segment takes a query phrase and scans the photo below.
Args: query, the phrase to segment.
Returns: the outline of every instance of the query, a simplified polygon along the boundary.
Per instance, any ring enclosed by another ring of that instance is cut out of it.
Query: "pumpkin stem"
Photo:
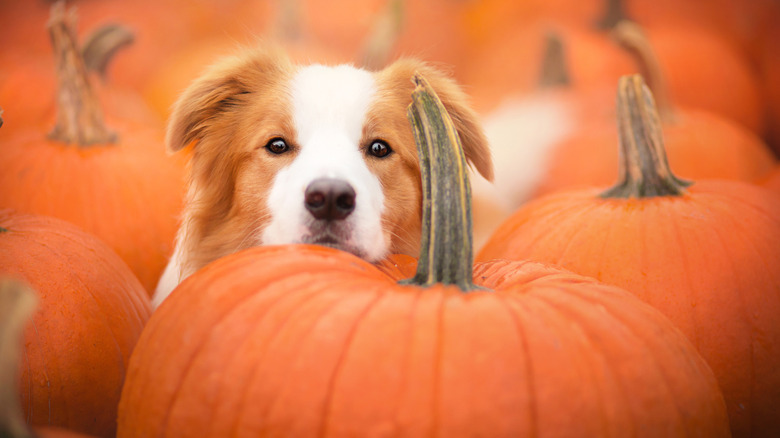
[[[606,30],[612,29],[614,27],[620,22],[628,18],[624,8],[623,0],[606,0],[604,14],[595,24],[597,29]]]
[[[571,81],[570,74],[565,57],[565,47],[558,33],[551,30],[545,34],[545,44],[542,62],[542,68],[538,83],[538,88],[550,88],[571,86]]]
[[[685,193],[684,189],[693,183],[678,179],[671,171],[669,167],[663,142],[663,136],[659,117],[652,94],[640,75],[636,74],[621,77],[618,84],[617,109],[617,120],[619,135],[620,167],[618,184],[600,195],[604,198],[644,198],[658,196],[679,196]]]
[[[75,31],[75,17],[73,13],[66,13],[64,2],[58,1],[52,6],[50,20],[48,25],[54,51],[58,80],[57,109],[57,123],[49,135],[51,139],[69,144],[76,144],[83,147],[88,145],[112,143],[116,140],[114,133],[110,132],[105,125],[102,110],[95,92],[90,82],[89,73],[78,47]]]
[[[674,116],[667,85],[659,60],[642,27],[638,24],[629,20],[623,20],[616,24],[612,30],[612,38],[633,55],[638,62],[640,71],[645,78],[656,99],[659,112],[663,120],[669,121],[673,120]]]
[[[36,306],[37,298],[31,289],[17,281],[3,278],[0,282],[0,436],[4,437],[25,438],[34,436],[26,424],[19,400],[18,385],[17,381],[23,330]]]
[[[365,68],[372,69],[379,69],[385,66],[390,58],[393,49],[397,42],[403,26],[404,16],[403,0],[388,0],[385,6],[385,10],[379,14],[374,24],[373,30],[366,40],[360,56],[361,63]]]
[[[413,81],[416,85],[407,114],[413,130],[420,160],[423,192],[423,209],[421,250],[415,277],[401,282],[425,287],[438,283],[458,286],[463,292],[479,289],[473,282],[472,273],[473,255],[471,204],[471,191],[463,148],[453,123],[442,103],[428,82],[420,74],[415,74]]]
[[[99,28],[88,35],[82,46],[81,53],[87,69],[98,74],[101,78],[105,79],[107,72],[107,68],[111,61],[118,51],[134,42],[134,34],[127,28],[123,26],[115,24],[110,24]]]

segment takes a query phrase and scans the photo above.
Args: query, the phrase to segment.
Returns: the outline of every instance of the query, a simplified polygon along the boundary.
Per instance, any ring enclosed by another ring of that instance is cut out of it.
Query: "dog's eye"
[[[368,146],[367,152],[371,155],[375,157],[382,158],[387,156],[392,153],[392,149],[390,147],[386,142],[379,140],[375,140]]]
[[[281,154],[286,152],[290,150],[289,146],[283,139],[279,138],[274,138],[267,143],[265,147],[268,151],[274,154]]]

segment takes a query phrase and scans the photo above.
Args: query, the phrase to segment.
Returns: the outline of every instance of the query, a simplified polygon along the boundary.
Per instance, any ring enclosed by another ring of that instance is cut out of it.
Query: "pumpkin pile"
[[[0,436],[373,436],[629,436],[780,437],[780,4],[775,0],[342,0],[223,0],[34,0],[0,5],[0,337]],[[221,258],[190,277],[152,314],[149,298],[172,252],[184,194],[187,154],[165,155],[164,126],[176,97],[216,58],[264,41],[281,46],[295,61],[346,62],[375,70],[404,55],[445,65],[470,95],[483,120],[495,164],[494,185],[467,169],[457,133],[424,77],[417,75],[409,115],[421,162],[424,199],[422,249],[419,259],[395,254],[374,265],[334,249],[307,245],[255,248]]]
[[[628,436],[730,436],[724,402],[710,369],[688,340],[659,312],[624,291],[584,277],[536,263],[499,261],[473,266],[467,166],[455,128],[425,80],[418,76],[410,114],[421,159],[425,201],[432,206],[424,212],[423,246],[415,277],[397,284],[404,271],[381,270],[345,252],[312,246],[275,246],[246,250],[220,259],[185,280],[152,316],[132,357],[119,411],[119,437],[175,435],[188,436],[351,436],[374,435],[411,436]]]

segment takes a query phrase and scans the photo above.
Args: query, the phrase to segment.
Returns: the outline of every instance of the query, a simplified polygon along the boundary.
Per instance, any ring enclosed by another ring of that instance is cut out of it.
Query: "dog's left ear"
[[[222,113],[233,110],[243,95],[255,92],[262,93],[274,79],[284,76],[289,69],[289,61],[279,48],[272,46],[251,50],[247,49],[234,55],[223,58],[211,66],[182,93],[174,105],[167,127],[166,144],[169,152],[176,152],[194,141],[202,139],[212,127],[216,118]]]
[[[483,130],[478,114],[471,108],[468,96],[455,81],[440,69],[415,59],[404,59],[394,62],[379,74],[388,74],[398,81],[397,85],[411,96],[414,86],[411,81],[415,73],[419,73],[429,82],[439,97],[454,123],[459,135],[464,151],[465,157],[478,172],[490,182],[493,178],[493,162],[488,142]]]

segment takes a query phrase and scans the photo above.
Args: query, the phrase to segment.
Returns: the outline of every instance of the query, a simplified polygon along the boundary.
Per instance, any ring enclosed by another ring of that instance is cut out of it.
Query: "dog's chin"
[[[366,251],[354,245],[349,242],[349,236],[343,236],[328,229],[326,229],[318,232],[303,236],[302,243],[318,245],[329,247],[351,253],[361,258],[366,258]]]

